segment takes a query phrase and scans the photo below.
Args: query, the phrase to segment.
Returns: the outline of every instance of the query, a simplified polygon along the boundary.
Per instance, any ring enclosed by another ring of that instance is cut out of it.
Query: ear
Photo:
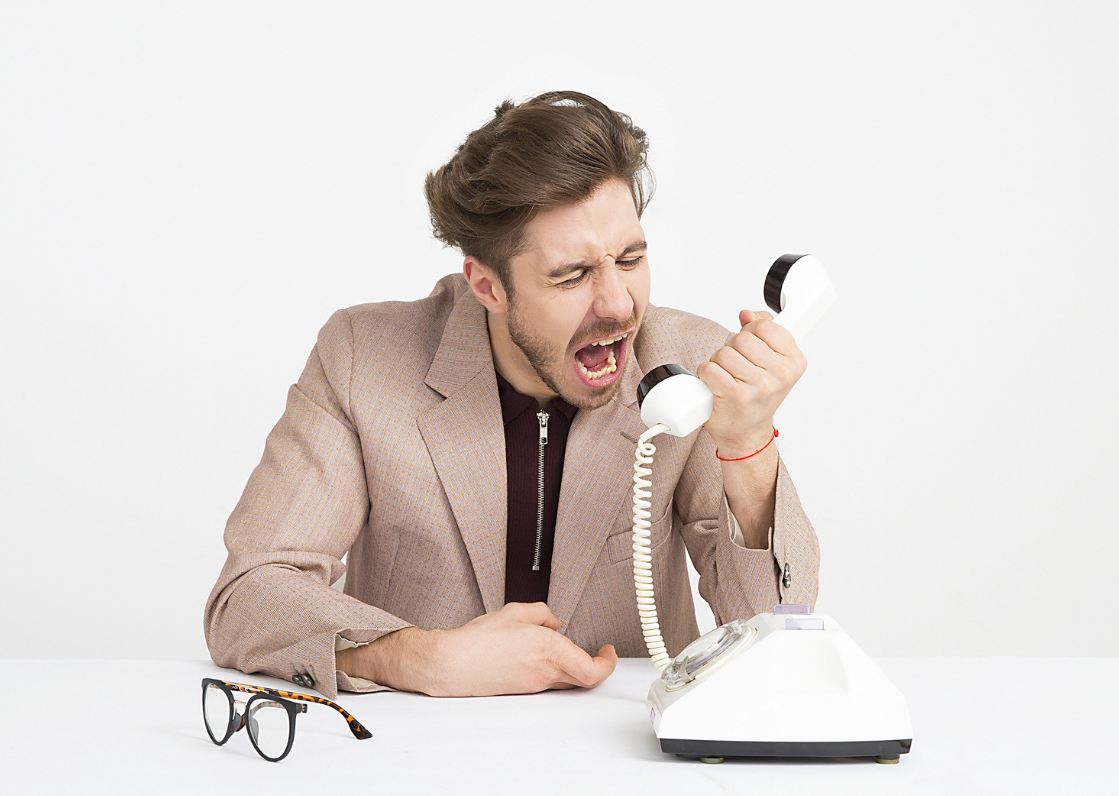
[[[500,281],[489,267],[473,256],[468,256],[464,259],[463,273],[473,293],[480,303],[491,313],[504,314],[507,310],[508,305],[506,293]]]

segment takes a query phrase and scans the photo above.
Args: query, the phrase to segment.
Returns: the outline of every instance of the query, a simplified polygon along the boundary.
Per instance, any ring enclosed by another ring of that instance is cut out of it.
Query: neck
[[[495,369],[517,392],[534,398],[543,406],[557,396],[538,376],[521,349],[512,341],[503,315],[497,315],[487,310],[487,322],[490,345]]]

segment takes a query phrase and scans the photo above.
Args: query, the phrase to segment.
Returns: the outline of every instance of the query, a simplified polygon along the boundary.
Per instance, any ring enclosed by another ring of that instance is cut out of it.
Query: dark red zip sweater
[[[547,602],[550,578],[550,569],[565,451],[569,429],[577,410],[561,398],[556,398],[542,408],[535,398],[520,394],[498,373],[497,381],[504,425],[508,492],[508,509],[505,602]],[[542,420],[546,422],[546,444],[541,446]],[[540,470],[541,448],[543,452],[543,471]],[[538,528],[540,545],[537,551]],[[534,570],[534,561],[540,567]]]

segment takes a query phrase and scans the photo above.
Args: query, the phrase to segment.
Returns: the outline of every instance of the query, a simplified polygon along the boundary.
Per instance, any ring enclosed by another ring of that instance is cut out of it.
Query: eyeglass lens
[[[246,722],[249,731],[259,751],[265,756],[272,759],[279,758],[287,750],[291,725],[289,714],[283,705],[275,701],[263,699],[256,699],[249,704]]]
[[[230,726],[233,715],[233,707],[232,702],[227,693],[214,683],[209,683],[205,689],[203,702],[204,716],[208,731],[215,743],[222,743],[227,737],[230,732]]]

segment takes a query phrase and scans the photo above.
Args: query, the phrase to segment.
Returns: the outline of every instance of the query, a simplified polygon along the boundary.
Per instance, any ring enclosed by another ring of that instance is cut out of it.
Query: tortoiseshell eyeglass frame
[[[241,714],[238,726],[233,726],[236,715],[234,707],[233,691],[257,695],[267,695],[272,697],[287,710],[289,717],[289,734],[287,747],[283,753],[277,757],[269,757],[257,745],[255,739],[250,738],[258,753],[266,759],[275,762],[282,760],[290,751],[294,738],[296,714],[306,711],[306,705],[297,705],[285,700],[294,700],[325,705],[339,712],[346,720],[352,734],[359,740],[369,739],[373,736],[360,722],[339,705],[326,698],[241,683],[237,683],[210,678],[202,678],[203,710],[205,714],[206,689],[213,684],[226,693],[230,703],[230,724],[221,740],[213,735],[208,723],[204,721],[208,733],[215,744],[222,745],[228,741],[231,736],[245,724],[245,717],[249,712],[247,703],[245,713]],[[261,697],[255,696],[249,699],[249,703]]]

